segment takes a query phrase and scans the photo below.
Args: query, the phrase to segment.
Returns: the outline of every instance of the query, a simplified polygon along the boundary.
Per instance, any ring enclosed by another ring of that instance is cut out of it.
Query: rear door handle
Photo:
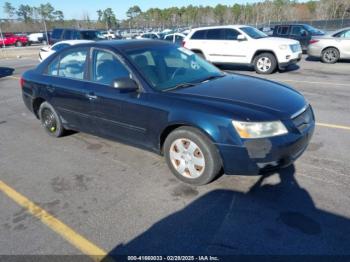
[[[87,93],[86,96],[89,100],[94,100],[98,98],[94,93]]]

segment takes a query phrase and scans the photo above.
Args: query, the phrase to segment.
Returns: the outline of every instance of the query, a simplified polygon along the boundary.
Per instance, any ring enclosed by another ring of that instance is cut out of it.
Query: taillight
[[[25,82],[23,78],[21,76],[20,81],[20,85],[22,89],[24,86],[24,82]]]
[[[319,40],[313,39],[312,38],[309,42],[309,44],[313,44],[319,42]]]
[[[185,47],[186,42],[184,41],[182,41],[182,47]]]

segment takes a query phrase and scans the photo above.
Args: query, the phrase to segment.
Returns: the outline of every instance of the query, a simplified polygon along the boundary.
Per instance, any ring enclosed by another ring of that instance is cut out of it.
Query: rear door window
[[[278,34],[281,35],[288,35],[289,33],[289,26],[280,26],[278,29]]]
[[[198,40],[202,39],[206,39],[206,36],[207,30],[199,30],[197,31],[192,35],[191,39]]]
[[[223,40],[224,38],[224,29],[211,29],[207,31],[207,37],[205,37],[209,40]]]
[[[76,79],[80,80],[84,79],[85,68],[86,66],[86,62],[88,50],[87,48],[82,48],[84,49],[78,48],[80,49],[76,49],[70,50],[63,54],[60,59],[58,69],[58,76]],[[50,75],[50,67],[48,71]]]

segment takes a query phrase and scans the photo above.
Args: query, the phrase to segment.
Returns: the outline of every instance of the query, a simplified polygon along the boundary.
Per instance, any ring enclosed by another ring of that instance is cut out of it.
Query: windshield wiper
[[[226,75],[224,74],[220,75],[213,75],[208,77],[201,80],[200,83],[207,81],[213,80],[219,78],[223,77]]]
[[[169,91],[173,90],[178,89],[189,87],[197,85],[197,83],[188,83],[184,82],[186,83],[181,83],[174,86],[170,88],[163,90],[164,91]]]

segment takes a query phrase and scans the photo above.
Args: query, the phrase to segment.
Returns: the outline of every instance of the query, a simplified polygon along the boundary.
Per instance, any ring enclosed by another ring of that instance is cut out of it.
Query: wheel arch
[[[341,53],[338,47],[330,45],[331,46],[324,47],[321,52],[321,56],[325,50],[329,48],[335,48],[339,53],[340,56],[341,54]]]
[[[163,154],[163,149],[164,143],[169,134],[175,130],[176,129],[182,127],[189,127],[194,128],[201,132],[204,135],[214,144],[215,144],[215,141],[212,132],[209,131],[204,128],[189,122],[172,122],[174,123],[169,123],[161,132],[159,136],[159,151],[162,156]]]
[[[251,63],[252,64],[254,63],[254,59],[257,58],[255,57],[263,53],[271,53],[276,59],[277,63],[279,63],[278,58],[276,54],[273,50],[267,49],[260,49],[256,51],[255,52],[252,57],[251,60],[250,64]]]
[[[38,97],[34,99],[33,102],[32,107],[33,105],[33,111],[36,117],[39,119],[39,111],[40,107],[43,102],[47,102],[46,101],[45,99],[41,97]]]

